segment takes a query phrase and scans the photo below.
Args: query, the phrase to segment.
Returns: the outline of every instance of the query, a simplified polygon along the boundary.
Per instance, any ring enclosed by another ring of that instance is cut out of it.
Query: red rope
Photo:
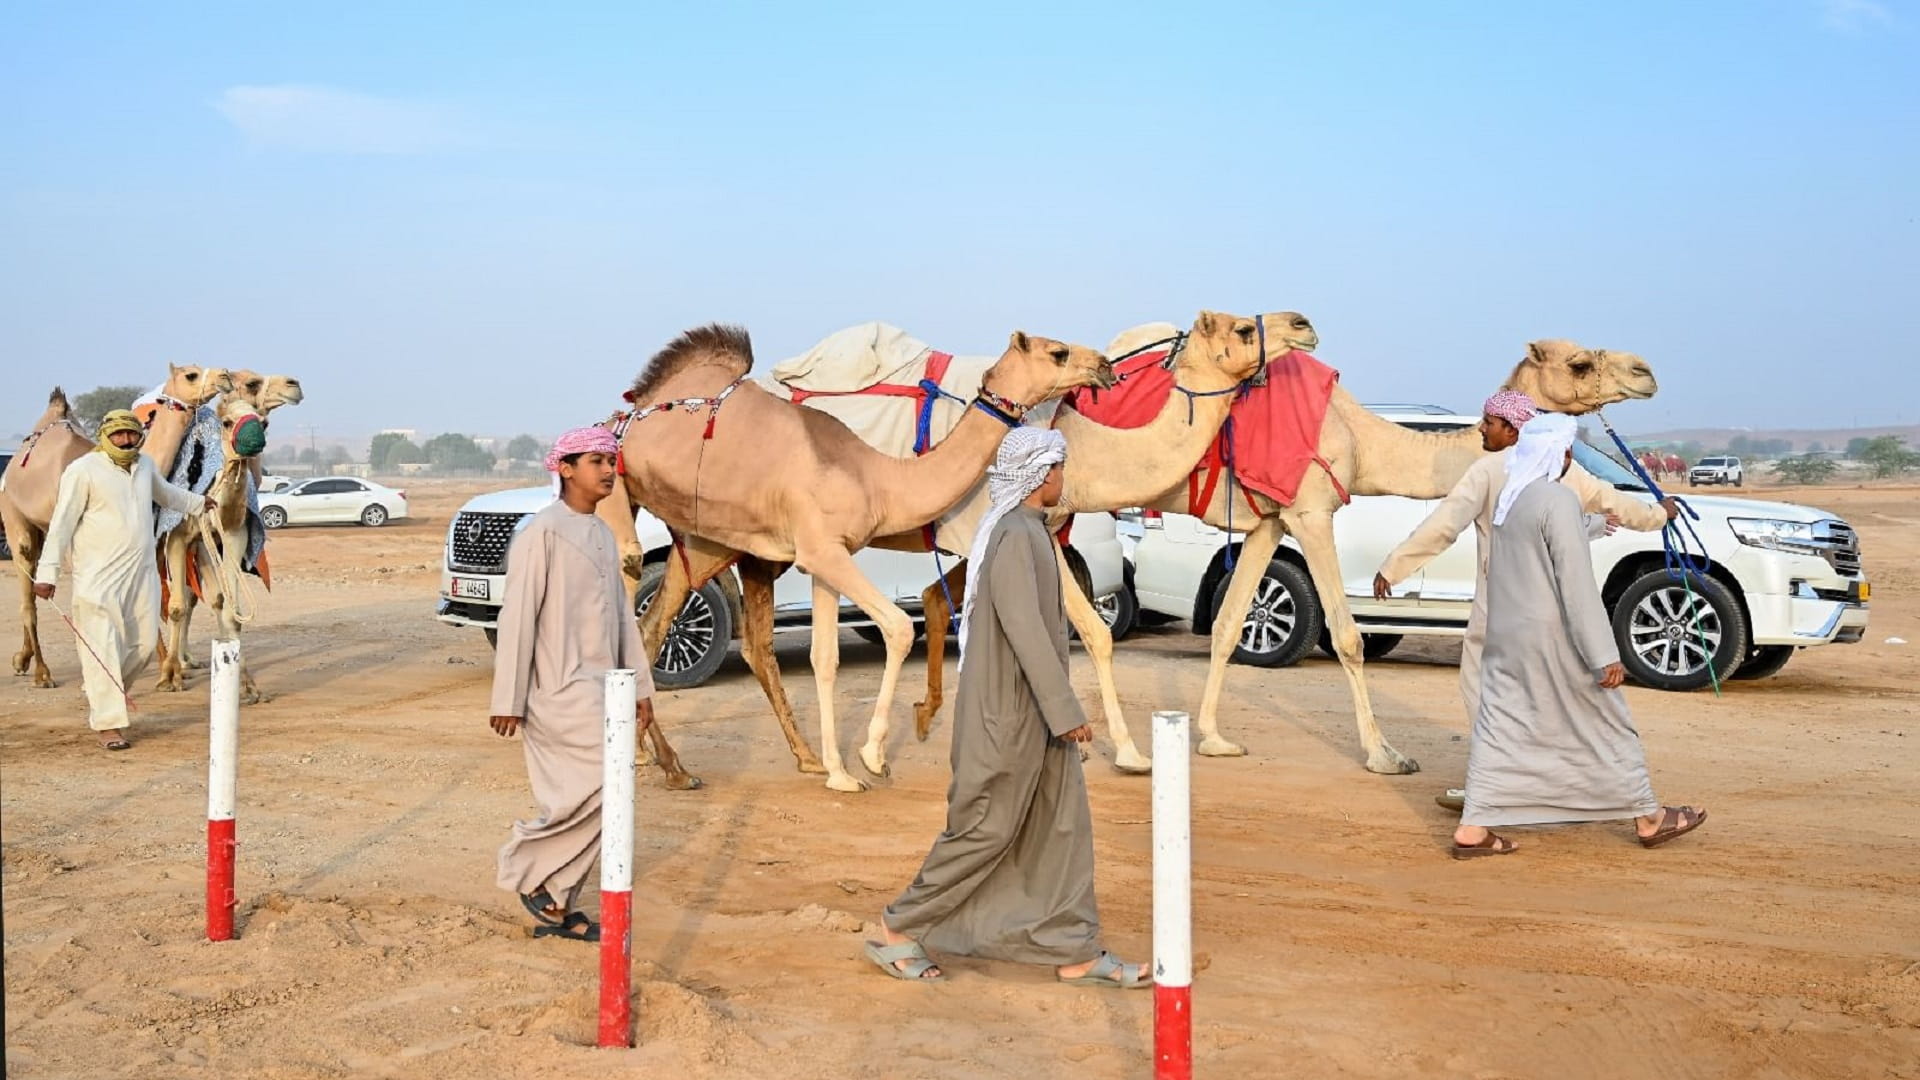
[[[83,646],[99,665],[122,696],[129,712],[139,711],[123,685],[115,675],[113,671],[94,649],[65,610],[61,609],[57,602],[50,599],[49,602],[61,616]]]

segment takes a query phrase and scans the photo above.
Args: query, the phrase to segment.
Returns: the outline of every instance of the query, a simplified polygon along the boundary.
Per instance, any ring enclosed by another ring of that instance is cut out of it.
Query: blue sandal
[[[928,976],[927,971],[938,971],[938,965],[933,962],[919,942],[911,941],[896,945],[887,945],[867,940],[864,944],[864,951],[867,958],[887,974],[898,979],[919,982],[943,982],[947,975],[943,972]],[[907,967],[903,969],[895,965],[901,961],[908,961]]]
[[[1146,988],[1153,985],[1153,980],[1145,974],[1136,976],[1131,970],[1130,965],[1125,964],[1111,954],[1103,951],[1100,957],[1089,971],[1078,977],[1068,978],[1056,975],[1057,980],[1066,984],[1128,989]]]

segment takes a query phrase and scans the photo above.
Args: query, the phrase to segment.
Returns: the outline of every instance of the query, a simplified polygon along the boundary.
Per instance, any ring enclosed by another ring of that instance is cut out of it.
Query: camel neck
[[[1064,406],[1056,425],[1069,442],[1062,508],[1078,511],[1105,511],[1140,505],[1177,486],[1190,474],[1229,416],[1237,382],[1211,362],[1195,362],[1198,348],[1190,344],[1175,369],[1176,388],[1149,424],[1129,429],[1106,427]]]
[[[1483,454],[1479,430],[1471,427],[1456,432],[1440,433],[1416,432],[1363,408],[1345,389],[1336,387],[1330,408],[1351,431],[1354,465],[1353,479],[1349,487],[1351,495],[1390,494],[1413,498],[1439,498],[1445,496]]]
[[[882,489],[888,494],[880,526],[873,535],[885,536],[912,531],[926,525],[954,506],[979,484],[1009,429],[1007,424],[971,403],[953,430],[927,453],[916,458],[888,458],[887,479]]]

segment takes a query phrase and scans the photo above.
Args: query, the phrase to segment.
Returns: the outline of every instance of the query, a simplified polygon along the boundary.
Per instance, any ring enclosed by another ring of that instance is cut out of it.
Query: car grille
[[[1813,527],[1814,542],[1820,553],[1839,573],[1849,576],[1860,575],[1862,563],[1857,534],[1849,525],[1841,521],[1831,519],[1815,523]]]
[[[526,515],[518,513],[491,513],[467,511],[458,514],[450,530],[450,570],[483,573],[498,573],[504,569],[507,549],[519,523]]]

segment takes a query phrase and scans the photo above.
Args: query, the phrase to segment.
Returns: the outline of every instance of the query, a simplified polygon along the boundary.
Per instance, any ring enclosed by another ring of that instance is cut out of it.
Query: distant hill
[[[1632,444],[1654,443],[1682,445],[1691,442],[1713,449],[1724,448],[1735,436],[1745,436],[1750,443],[1761,443],[1771,440],[1784,440],[1792,444],[1792,452],[1805,452],[1816,442],[1830,450],[1844,449],[1851,439],[1894,435],[1904,437],[1908,446],[1920,449],[1920,425],[1823,429],[1701,428],[1622,434]]]

